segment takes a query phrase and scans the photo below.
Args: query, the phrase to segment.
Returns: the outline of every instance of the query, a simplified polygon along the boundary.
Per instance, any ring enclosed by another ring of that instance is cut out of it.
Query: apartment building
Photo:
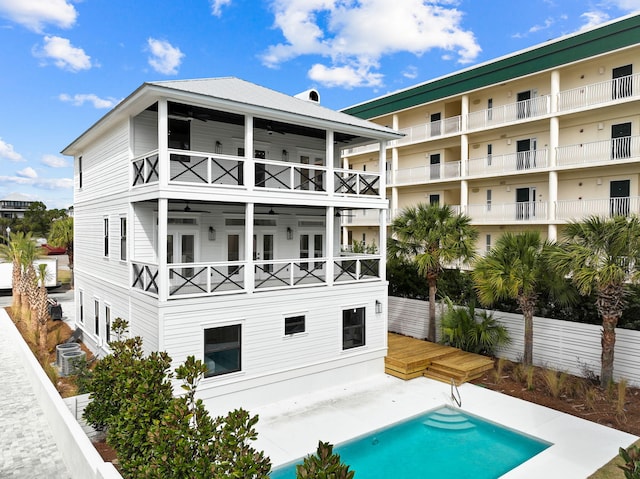
[[[535,229],[551,240],[556,239],[567,222],[584,216],[640,213],[640,15],[633,14],[592,29],[557,39],[439,78],[347,108],[345,112],[398,130],[406,136],[387,145],[386,156],[387,193],[390,200],[390,218],[407,206],[422,202],[440,202],[468,215],[479,230],[478,252],[487,251],[503,232]],[[344,242],[368,240],[378,228],[377,219],[366,210],[353,210],[343,218]],[[360,171],[377,167],[377,144],[343,150],[344,166]]]
[[[384,249],[374,254],[356,254],[340,249],[340,211],[353,206],[374,211],[384,226],[386,207],[384,170],[361,172],[341,168],[340,152],[345,146],[378,143],[378,151],[386,151],[386,143],[401,135],[377,124],[322,107],[317,92],[311,90],[298,99],[233,77],[145,83],[62,151],[74,158],[74,183],[76,327],[84,332],[84,340],[107,353],[113,318],[120,317],[129,320],[131,334],[143,337],[145,351],[167,351],[177,366],[192,354],[209,368],[199,387],[199,395],[214,412],[242,406],[249,407],[383,372],[387,343],[386,292]],[[380,229],[379,244],[384,244],[385,227]]]

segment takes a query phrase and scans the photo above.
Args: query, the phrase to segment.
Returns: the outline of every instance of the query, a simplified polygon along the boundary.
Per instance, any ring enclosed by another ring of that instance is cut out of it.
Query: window
[[[99,336],[100,330],[99,311],[100,313],[100,304],[98,300],[94,300],[94,334],[98,336]]]
[[[343,311],[343,319],[342,323],[343,337],[343,350],[345,350],[366,345],[365,344],[365,310],[364,306],[359,308],[351,308]]]
[[[493,101],[492,97],[487,100],[487,118],[488,120],[492,120]]]
[[[109,256],[109,221],[108,217],[103,219],[104,227],[104,256],[107,257]]]
[[[292,335],[297,333],[301,333],[305,332],[305,315],[299,315],[297,316],[285,317],[285,335]]]
[[[79,290],[79,318],[81,323],[84,323],[84,306],[83,308],[84,303],[83,298],[84,296],[83,291]]]
[[[633,93],[633,84],[632,77],[633,69],[631,64],[623,66],[617,68],[613,68],[612,73],[613,83],[612,90],[612,99],[622,98],[631,96]]]
[[[438,194],[430,194],[429,197],[429,204],[432,205],[438,205],[440,202],[440,195]]]
[[[240,234],[229,234],[227,237],[227,261],[231,262],[234,261],[239,261],[240,257]],[[240,266],[227,266],[227,274],[230,275],[236,274],[240,272]]]
[[[110,306],[106,305],[105,308],[105,322],[106,342],[110,342],[111,325],[110,316]]]
[[[82,161],[82,157],[81,155],[78,159],[78,170],[79,186],[80,190],[83,186],[83,174]]]
[[[487,211],[491,211],[492,199],[492,191],[491,189],[487,189],[486,192],[486,201]]]
[[[125,217],[121,217],[120,220],[120,259],[125,262],[127,258],[127,220]]]
[[[491,166],[492,164],[492,144],[488,144],[487,147],[487,166]]]
[[[207,371],[204,377],[212,377],[242,370],[241,369],[241,325],[233,325],[206,329],[204,332],[204,361],[207,367]]]
[[[489,252],[491,249],[491,234],[487,234],[486,237],[486,244],[485,248],[486,252]]]

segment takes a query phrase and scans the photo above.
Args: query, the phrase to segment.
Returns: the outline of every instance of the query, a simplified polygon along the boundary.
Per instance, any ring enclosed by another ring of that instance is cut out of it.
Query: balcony
[[[441,120],[404,128],[398,130],[406,136],[396,140],[396,146],[400,146],[418,142],[446,135],[458,134],[462,131],[462,116],[455,116]]]
[[[636,99],[640,96],[640,74],[635,74],[573,89],[560,92],[558,96],[558,111],[563,112],[578,109],[610,102],[623,100]]]
[[[587,165],[596,163],[601,164],[610,160],[627,160],[638,159],[640,156],[640,137],[636,136],[624,137],[559,147],[557,150],[557,166]]]
[[[240,261],[205,263],[189,263],[171,264],[166,266],[168,281],[168,299],[203,297],[248,292],[245,273],[248,267],[253,269],[253,281],[250,290],[255,292],[319,286],[327,286],[329,282],[327,276],[330,275],[332,284],[341,284],[380,280],[379,268],[381,259],[379,255],[371,255],[346,253],[334,258],[313,258],[244,262]],[[134,260],[131,264],[133,281],[132,288],[155,297],[159,295],[159,265]]]
[[[379,226],[380,222],[379,209],[354,209],[352,210],[347,210],[342,212],[342,226]]]
[[[507,174],[517,172],[526,172],[527,170],[540,169],[548,167],[548,149],[536,149],[501,155],[493,155],[479,159],[470,159],[468,162],[468,176],[477,176]]]
[[[292,192],[317,193],[328,195],[327,174],[329,170],[326,166],[254,158],[248,160],[243,157],[170,149],[169,185],[188,185],[246,188],[246,167],[253,168],[254,185],[252,189],[275,190],[284,190]],[[380,173],[338,169],[333,169],[333,186],[331,196],[382,197],[380,189]],[[132,159],[132,188],[159,183],[159,155],[157,149]]]
[[[604,217],[618,215],[627,216],[640,213],[640,197],[613,197],[615,198],[597,199],[571,200],[561,200],[556,203],[556,218],[559,220],[569,220],[579,219],[588,216],[599,216]]]
[[[549,114],[551,111],[551,97],[548,95],[543,96],[495,107],[488,109],[472,112],[467,115],[467,131],[472,131],[482,129],[490,128],[514,122],[527,120]]]
[[[461,162],[455,161],[404,169],[400,169],[396,171],[395,178],[395,185],[408,184],[415,184],[424,183],[428,181],[452,179],[461,178]]]
[[[470,217],[473,224],[493,224],[518,222],[544,222],[547,220],[548,202],[517,202],[514,203],[469,204],[466,208],[466,215]]]

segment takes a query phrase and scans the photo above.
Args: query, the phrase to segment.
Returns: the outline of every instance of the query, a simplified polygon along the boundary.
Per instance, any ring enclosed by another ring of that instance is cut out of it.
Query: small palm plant
[[[476,312],[474,305],[466,307],[456,307],[447,299],[447,310],[443,315],[441,321],[442,343],[473,353],[493,356],[497,349],[509,343],[509,338],[507,329],[485,311]]]

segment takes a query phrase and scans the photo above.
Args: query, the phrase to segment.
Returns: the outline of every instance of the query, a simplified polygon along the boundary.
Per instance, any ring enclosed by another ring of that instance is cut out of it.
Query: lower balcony
[[[168,299],[206,296],[307,287],[380,280],[380,256],[346,253],[333,259],[323,258],[243,262],[189,263],[171,264],[166,266]],[[159,265],[135,261],[131,263],[132,269],[132,288],[157,297],[159,293]],[[247,269],[252,269],[252,280],[247,283]]]
[[[623,136],[623,137],[559,147],[557,150],[557,166],[600,164],[611,161],[637,160],[640,156],[640,136]]]
[[[618,215],[627,216],[634,214],[640,214],[640,197],[618,197],[602,199],[562,200],[556,202],[556,219],[569,221],[591,216],[598,216],[605,217]]]
[[[536,201],[538,202],[495,203],[489,204],[469,204],[466,208],[465,214],[471,218],[473,224],[494,224],[520,222],[527,223],[546,222],[548,217],[548,202]]]

